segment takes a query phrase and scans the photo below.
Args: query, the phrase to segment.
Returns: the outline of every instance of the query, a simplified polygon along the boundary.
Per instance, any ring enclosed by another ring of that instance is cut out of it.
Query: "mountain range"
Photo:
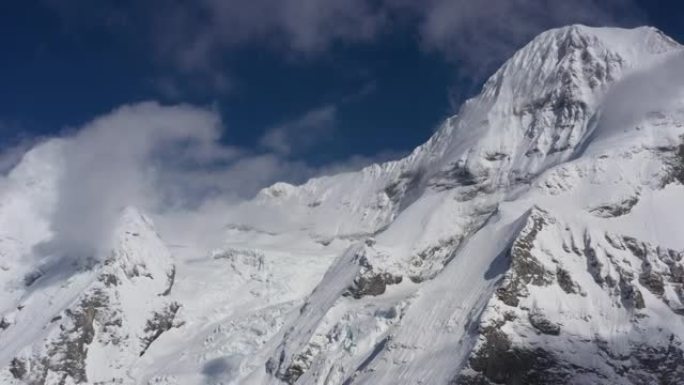
[[[576,25],[543,32],[520,50],[486,81],[480,94],[464,103],[426,142],[404,158],[337,175],[316,178],[298,186],[279,182],[259,192],[257,196],[232,208],[237,215],[225,218],[222,246],[205,255],[188,255],[175,241],[158,234],[150,215],[135,207],[122,208],[105,256],[38,258],[34,256],[51,237],[50,218],[55,209],[65,149],[60,139],[48,140],[28,151],[3,181],[0,196],[0,384],[309,384],[313,385],[394,384],[684,384],[684,91],[671,69],[684,67],[684,47],[653,28],[595,28]]]

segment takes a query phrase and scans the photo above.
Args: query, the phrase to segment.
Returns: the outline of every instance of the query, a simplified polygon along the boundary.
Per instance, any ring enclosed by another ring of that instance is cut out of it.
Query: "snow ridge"
[[[1,188],[0,222],[1,284],[9,290],[0,300],[0,383],[63,384],[94,383],[147,384],[523,384],[675,384],[684,382],[684,241],[679,233],[684,215],[684,96],[633,117],[607,138],[604,116],[613,91],[633,74],[652,75],[663,61],[684,51],[680,45],[653,28],[593,28],[577,25],[544,32],[519,51],[486,82],[480,95],[470,100],[427,141],[405,158],[338,175],[313,179],[299,187],[280,182],[261,191],[256,198],[235,208],[243,222],[226,224],[225,244],[207,256],[181,259],[155,231],[151,220],[133,208],[123,209],[107,259],[70,267],[63,280],[20,257],[51,236],[46,222],[54,204],[54,180],[59,173],[59,143],[46,144],[29,152]]]

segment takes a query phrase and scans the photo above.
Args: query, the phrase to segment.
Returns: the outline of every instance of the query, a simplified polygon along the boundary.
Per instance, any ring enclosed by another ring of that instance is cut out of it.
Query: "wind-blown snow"
[[[214,251],[184,250],[182,242],[157,235],[152,220],[131,207],[120,212],[105,258],[53,267],[25,257],[35,245],[51,240],[50,220],[57,202],[56,185],[63,168],[59,142],[49,142],[29,152],[1,186],[0,225],[0,282],[6,290],[0,301],[1,383],[42,383],[205,384],[443,384],[462,383],[633,384],[684,381],[681,337],[684,333],[684,239],[680,234],[684,211],[684,102],[681,72],[682,47],[653,28],[622,29],[573,26],[544,32],[517,53],[486,82],[480,95],[464,104],[457,115],[448,119],[431,139],[403,159],[367,167],[361,171],[314,179],[300,186],[277,183],[204,225],[222,229],[222,238],[207,240]]]

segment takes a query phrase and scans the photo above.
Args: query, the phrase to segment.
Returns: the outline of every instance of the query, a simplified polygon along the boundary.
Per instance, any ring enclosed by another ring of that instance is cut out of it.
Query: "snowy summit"
[[[81,259],[53,253],[51,225],[67,148],[60,140],[47,141],[28,152],[0,186],[0,285],[0,384],[263,384],[358,385],[433,384],[684,384],[684,131],[684,90],[680,79],[669,79],[670,69],[684,65],[684,47],[653,28],[593,28],[577,25],[543,32],[508,60],[485,84],[479,96],[467,101],[429,140],[403,159],[366,167],[360,171],[313,179],[299,186],[279,182],[234,208],[220,225],[223,230],[219,246],[199,255],[158,234],[150,217],[133,207],[123,209],[99,255]]]

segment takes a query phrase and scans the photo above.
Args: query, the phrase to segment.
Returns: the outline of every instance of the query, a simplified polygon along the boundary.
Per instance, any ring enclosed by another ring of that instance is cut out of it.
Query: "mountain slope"
[[[114,382],[123,380],[126,371],[138,356],[142,356],[151,344],[162,334],[173,326],[175,315],[180,305],[169,298],[175,280],[175,269],[169,252],[150,226],[149,220],[130,207],[123,212],[115,232],[115,246],[106,259],[100,262],[94,260],[76,263],[60,262],[63,266],[58,269],[54,267],[27,285],[30,290],[11,313],[4,316],[7,323],[2,333],[4,348],[1,356],[10,371],[2,373],[3,382],[14,383],[10,379],[33,384]],[[17,342],[27,342],[27,346],[17,346]]]
[[[28,153],[1,191],[7,204],[0,206],[0,222],[19,219],[20,227],[3,226],[1,283],[9,290],[2,300],[0,383],[309,384],[676,384],[684,382],[684,240],[680,233],[684,215],[684,95],[675,93],[657,102],[632,104],[624,94],[635,93],[634,83],[660,76],[663,63],[680,59],[684,48],[653,28],[620,29],[573,26],[544,32],[517,53],[488,80],[479,96],[468,101],[431,139],[402,160],[371,166],[358,172],[314,179],[299,187],[279,182],[228,213],[224,244],[208,256],[174,256],[174,240],[161,240],[148,218],[131,208],[123,211],[109,257],[56,269],[53,264],[19,258],[50,237],[47,219],[54,205],[54,179],[59,177],[60,144],[52,141]]]
[[[652,29],[621,31],[572,27],[545,33],[514,56],[485,86],[481,96],[465,104],[458,117],[452,118],[435,137],[405,160],[385,165],[381,170],[395,178],[387,195],[398,191],[391,224],[375,236],[375,243],[362,253],[360,274],[351,282],[336,282],[339,299],[318,304],[317,293],[327,296],[332,284],[324,280],[309,299],[306,306],[324,306],[328,309],[306,309],[266,364],[272,375],[288,383],[445,383],[456,378],[459,368],[467,364],[465,358],[478,336],[478,313],[495,305],[488,302],[506,269],[507,250],[524,236],[521,231],[533,206],[555,208],[572,217],[583,212],[602,189],[598,167],[636,157],[634,146],[672,146],[680,142],[681,112],[669,111],[667,129],[654,121],[634,143],[627,138],[609,152],[593,154],[600,146],[598,131],[611,129],[600,126],[599,114],[603,96],[624,74],[647,67],[660,56],[682,48]],[[635,185],[655,184],[660,188],[656,175],[640,182],[630,169],[622,171],[622,186],[608,185],[607,191],[633,199]],[[650,165],[655,171],[665,166],[653,149],[643,150],[634,166]],[[545,182],[548,174],[555,183],[567,184],[568,194],[529,186]],[[396,317],[387,320],[375,313],[385,307]],[[326,313],[317,326],[308,326],[314,314]],[[344,296],[344,286],[361,295]],[[351,330],[351,336],[341,337],[340,330]],[[482,319],[482,331],[490,320]],[[677,335],[671,325],[665,330]],[[348,269],[360,269],[351,262]],[[571,188],[579,190],[576,197]]]

